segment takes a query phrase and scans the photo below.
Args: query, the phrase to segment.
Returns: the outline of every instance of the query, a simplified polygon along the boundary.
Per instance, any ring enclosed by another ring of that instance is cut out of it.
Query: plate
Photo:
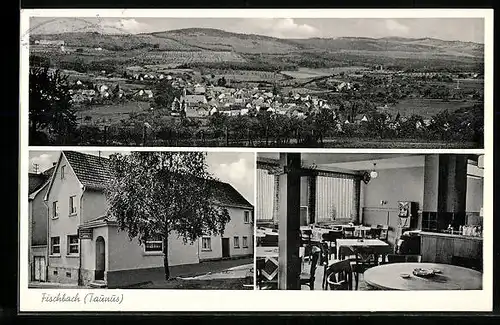
[[[435,275],[436,274],[434,270],[432,269],[415,268],[413,271],[413,273],[415,276],[424,277],[430,277]]]

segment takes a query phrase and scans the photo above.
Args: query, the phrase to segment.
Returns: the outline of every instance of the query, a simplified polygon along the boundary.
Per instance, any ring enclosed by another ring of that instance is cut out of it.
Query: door
[[[222,238],[222,256],[223,258],[227,258],[230,257],[230,247],[229,238]]]
[[[45,257],[37,256],[35,256],[34,259],[34,280],[37,281],[45,281]]]
[[[96,257],[95,280],[104,280],[105,262],[105,242],[103,237],[99,236],[96,240]]]

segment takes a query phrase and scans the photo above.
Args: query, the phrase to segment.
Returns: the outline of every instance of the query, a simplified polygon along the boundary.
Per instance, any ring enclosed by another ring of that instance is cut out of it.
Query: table
[[[392,263],[371,268],[365,271],[364,275],[364,279],[367,284],[378,289],[387,290],[482,290],[482,273],[474,270],[457,266],[447,264],[427,263]],[[422,278],[411,274],[415,268],[435,269],[439,269],[442,273],[429,278]],[[410,274],[410,278],[406,279],[401,277],[401,273],[405,273]]]
[[[337,253],[337,257],[339,257],[340,249],[340,247],[344,246],[351,247],[359,247],[366,246],[373,247],[381,251],[381,253],[387,253],[387,250],[390,248],[388,243],[378,239],[365,239],[362,241],[357,240],[359,239],[337,239],[336,243]]]

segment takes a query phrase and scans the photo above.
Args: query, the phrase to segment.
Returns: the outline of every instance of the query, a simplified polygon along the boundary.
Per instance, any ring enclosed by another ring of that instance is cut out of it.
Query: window
[[[52,212],[52,216],[54,219],[59,217],[59,209],[58,202],[56,201],[54,201],[52,207],[53,211]]]
[[[51,255],[60,255],[60,237],[51,237],[51,251],[50,249]]]
[[[244,211],[244,223],[250,223],[250,211]]]
[[[316,202],[315,221],[329,221],[337,219],[349,219],[357,216],[356,206],[355,202],[356,198],[356,190],[354,180],[345,176],[334,177],[324,176],[318,176],[316,186]]]
[[[66,167],[64,164],[61,168],[61,179],[64,179],[65,177],[65,167]]]
[[[161,237],[159,236],[152,236],[150,239],[150,240],[145,241],[145,246],[144,244],[145,252],[159,252],[159,253],[163,252],[163,241]]]
[[[242,244],[243,248],[248,248],[248,237],[244,236],[242,238]]]
[[[76,207],[75,202],[76,196],[71,196],[69,199],[69,207],[70,215],[72,215],[76,214]]]
[[[256,219],[259,221],[269,221],[273,220],[275,205],[276,193],[275,188],[277,180],[274,175],[270,175],[267,170],[261,169],[257,169],[257,193],[256,206],[257,204],[256,213]]]
[[[203,237],[202,240],[202,250],[206,251],[210,251],[211,249],[211,238],[209,237]]]
[[[78,254],[79,252],[79,240],[77,235],[68,235],[67,240],[68,246],[67,250],[68,254]]]
[[[239,238],[240,237],[236,236],[234,238],[234,248],[238,248],[240,247],[239,244]]]

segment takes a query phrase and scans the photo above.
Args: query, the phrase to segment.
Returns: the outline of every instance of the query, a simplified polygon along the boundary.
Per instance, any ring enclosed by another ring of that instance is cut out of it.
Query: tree
[[[110,213],[116,217],[120,229],[128,233],[130,240],[137,238],[141,244],[152,238],[159,237],[163,242],[165,280],[170,278],[168,258],[168,238],[175,233],[186,243],[192,243],[203,235],[223,235],[226,224],[231,220],[227,209],[216,204],[216,190],[214,185],[215,179],[208,171],[205,152],[133,152],[129,155],[116,154],[109,157],[112,176],[107,188],[106,193],[110,208]]]
[[[172,86],[170,81],[164,80],[157,84],[155,88],[155,94],[154,101],[157,106],[163,108],[170,108],[174,99],[176,98],[180,98],[182,94],[180,89],[176,88]]]
[[[57,142],[66,143],[69,138],[76,129],[76,117],[71,105],[71,97],[69,93],[69,88],[67,76],[60,74],[59,70],[52,73],[48,68],[30,68],[29,87],[29,132],[31,144],[46,144],[40,142],[43,131],[47,131],[49,135],[55,137]]]

